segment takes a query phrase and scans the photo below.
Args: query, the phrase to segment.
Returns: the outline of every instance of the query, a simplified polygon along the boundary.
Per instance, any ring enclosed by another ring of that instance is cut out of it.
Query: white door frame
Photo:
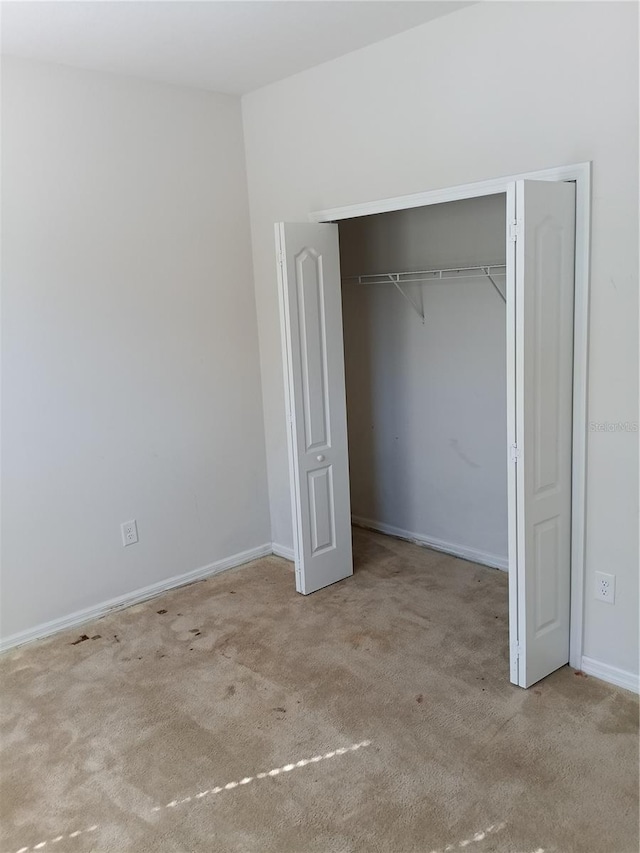
[[[462,185],[313,212],[308,215],[311,222],[335,222],[346,219],[508,192],[516,180],[574,181],[576,185],[576,235],[575,258],[574,333],[572,451],[572,512],[571,563],[570,664],[579,670],[582,665],[585,565],[587,416],[588,339],[590,246],[591,161],[548,169],[513,175]]]

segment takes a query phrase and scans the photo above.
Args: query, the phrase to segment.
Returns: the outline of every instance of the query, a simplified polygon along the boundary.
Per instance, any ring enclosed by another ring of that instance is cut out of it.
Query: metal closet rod
[[[413,301],[407,293],[402,289],[402,285],[410,283],[423,283],[433,281],[469,279],[481,276],[486,276],[504,303],[507,297],[498,286],[494,276],[506,276],[506,264],[491,264],[468,267],[461,267],[442,269],[405,272],[391,272],[376,274],[368,274],[344,277],[342,281],[363,284],[393,284],[398,291],[418,315],[424,324],[425,320],[424,312],[420,306]]]
[[[419,283],[425,281],[460,279],[470,278],[482,275],[489,277],[506,275],[506,264],[488,264],[475,266],[401,272],[387,272],[375,274],[367,274],[343,277],[343,281],[365,284],[390,284]]]

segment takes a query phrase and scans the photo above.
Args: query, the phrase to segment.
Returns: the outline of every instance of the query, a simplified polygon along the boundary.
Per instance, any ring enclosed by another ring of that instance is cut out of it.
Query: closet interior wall
[[[505,263],[506,198],[502,194],[340,221],[339,226],[341,263],[352,514],[355,522],[380,527],[388,532],[425,540],[503,569],[507,568],[506,306],[487,277],[404,285],[407,295],[424,310],[425,323],[392,284],[361,284],[343,280],[355,275]],[[506,278],[496,279],[504,293]]]

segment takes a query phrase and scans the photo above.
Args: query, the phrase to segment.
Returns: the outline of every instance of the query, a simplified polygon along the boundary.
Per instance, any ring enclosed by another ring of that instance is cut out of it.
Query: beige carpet
[[[355,577],[306,598],[296,594],[290,564],[271,557],[111,615],[86,626],[8,653],[2,658],[1,853],[38,850],[83,853],[98,851],[221,853],[346,853],[350,851],[512,853],[635,853],[638,849],[638,706],[635,696],[564,668],[527,692],[508,684],[506,575],[370,532],[355,530]]]

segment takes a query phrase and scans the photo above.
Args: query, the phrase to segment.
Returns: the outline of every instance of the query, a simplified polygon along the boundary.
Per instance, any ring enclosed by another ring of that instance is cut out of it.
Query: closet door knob
[[[324,455],[320,454],[317,457],[317,461],[320,462],[324,461],[325,458]]]

